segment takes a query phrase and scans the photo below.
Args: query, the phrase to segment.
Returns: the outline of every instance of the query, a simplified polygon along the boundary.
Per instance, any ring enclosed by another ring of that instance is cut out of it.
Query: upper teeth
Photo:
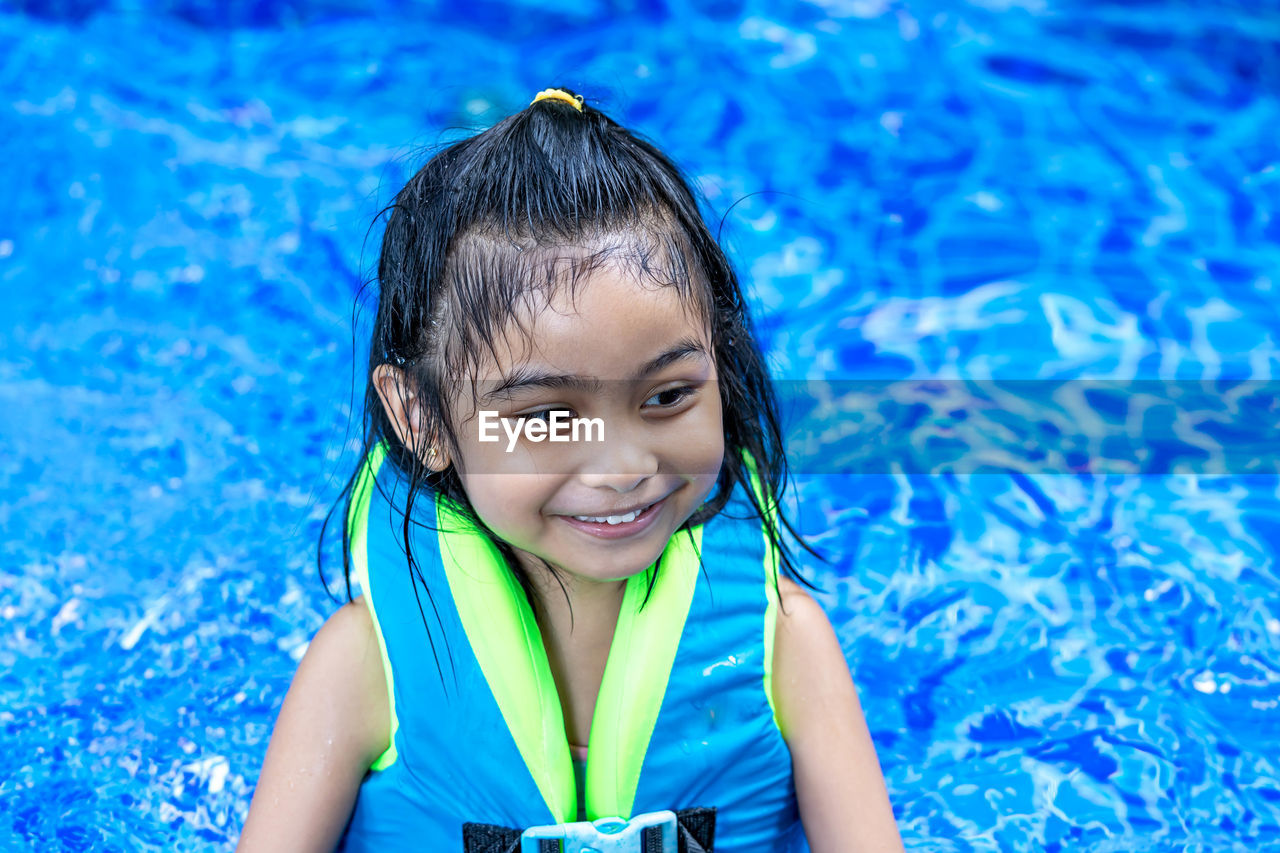
[[[583,516],[579,515],[573,516],[575,519],[586,522],[605,523],[612,525],[634,521],[647,507],[636,510],[624,515],[601,517]]]

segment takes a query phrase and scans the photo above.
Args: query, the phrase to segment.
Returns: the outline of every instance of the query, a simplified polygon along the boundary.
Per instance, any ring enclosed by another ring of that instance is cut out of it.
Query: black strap
[[[522,831],[494,825],[475,823],[463,823],[463,853],[520,853],[520,840]]]
[[[679,853],[714,853],[714,846],[716,819],[716,809],[712,807],[694,807],[676,812],[679,832]]]
[[[678,853],[714,853],[715,821],[715,807],[696,807],[677,811],[678,837]],[[495,825],[475,823],[463,823],[463,853],[520,853],[520,839],[523,831]],[[663,850],[660,828],[652,827],[642,831],[641,853],[673,853]],[[553,839],[542,839],[539,853],[560,853],[560,841]]]

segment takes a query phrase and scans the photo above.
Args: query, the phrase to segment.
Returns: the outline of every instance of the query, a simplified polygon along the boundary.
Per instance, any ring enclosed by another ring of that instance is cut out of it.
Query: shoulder
[[[775,630],[772,691],[779,726],[791,752],[797,798],[807,839],[814,853],[833,851],[902,851],[874,746],[868,730],[846,658],[837,637],[821,605],[798,584],[780,578],[780,599]]]
[[[833,628],[823,608],[804,587],[787,578],[779,577],[779,604],[775,626],[775,643],[782,646],[775,645],[775,661],[780,650],[789,663],[802,661],[814,654],[821,655],[824,663],[838,663],[843,668],[846,664]]]
[[[306,738],[319,738],[332,743],[344,753],[346,760],[362,764],[364,770],[387,748],[390,735],[390,706],[379,641],[369,610],[362,596],[344,605],[331,615],[313,638],[298,668],[277,722],[277,733],[282,726],[298,731]]]
[[[315,651],[321,654],[348,654],[354,646],[364,646],[371,641],[376,649],[377,639],[373,621],[363,594],[341,607],[328,618],[317,633],[308,649],[308,655]]]
[[[343,830],[365,772],[390,742],[389,706],[377,634],[362,598],[340,607],[320,628],[303,657],[279,713],[237,850],[332,850]]]
[[[381,650],[376,628],[364,598],[360,596],[344,605],[331,615],[314,637],[299,668],[295,683],[304,678],[309,687],[314,680],[318,692],[322,689],[331,696],[334,708],[348,718],[336,722],[364,732],[364,739],[374,741],[363,748],[377,758],[388,742],[389,704]],[[387,725],[369,725],[373,721],[381,721]]]
[[[331,665],[344,663],[352,667],[366,655],[371,645],[377,652],[377,638],[373,622],[362,595],[332,613],[312,638],[300,663],[295,680],[308,674],[321,663]]]
[[[818,699],[848,708],[856,699],[849,667],[835,632],[823,608],[803,587],[787,578],[779,577],[779,605],[776,614],[773,660],[773,695],[783,733],[790,740],[792,731],[806,723]]]
[[[789,578],[779,575],[780,604],[778,625],[810,624],[819,619],[829,627],[829,622],[822,608],[804,587]]]

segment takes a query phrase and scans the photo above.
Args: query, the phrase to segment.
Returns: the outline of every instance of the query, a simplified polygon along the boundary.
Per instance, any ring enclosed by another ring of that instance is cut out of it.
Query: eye
[[[644,407],[654,407],[668,409],[675,407],[696,393],[696,389],[689,386],[678,386],[657,392],[644,402]]]
[[[561,417],[565,419],[571,419],[576,415],[572,409],[554,407],[520,414],[515,417],[533,420],[542,420],[550,423],[553,413],[561,412]]]

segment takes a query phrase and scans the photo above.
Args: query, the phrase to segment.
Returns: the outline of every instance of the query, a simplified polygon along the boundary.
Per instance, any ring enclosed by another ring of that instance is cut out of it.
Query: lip
[[[589,535],[603,539],[618,539],[636,535],[645,531],[653,524],[660,514],[670,496],[670,494],[649,505],[634,521],[611,525],[606,522],[586,522],[568,515],[558,516],[565,522],[576,529]],[[633,506],[630,510],[608,513],[612,515],[624,515],[640,507]]]
[[[650,501],[636,503],[622,508],[596,512],[562,513],[564,515],[576,515],[597,517],[614,516],[622,516],[634,511],[654,505],[665,499],[668,495],[664,495],[663,497]]]

